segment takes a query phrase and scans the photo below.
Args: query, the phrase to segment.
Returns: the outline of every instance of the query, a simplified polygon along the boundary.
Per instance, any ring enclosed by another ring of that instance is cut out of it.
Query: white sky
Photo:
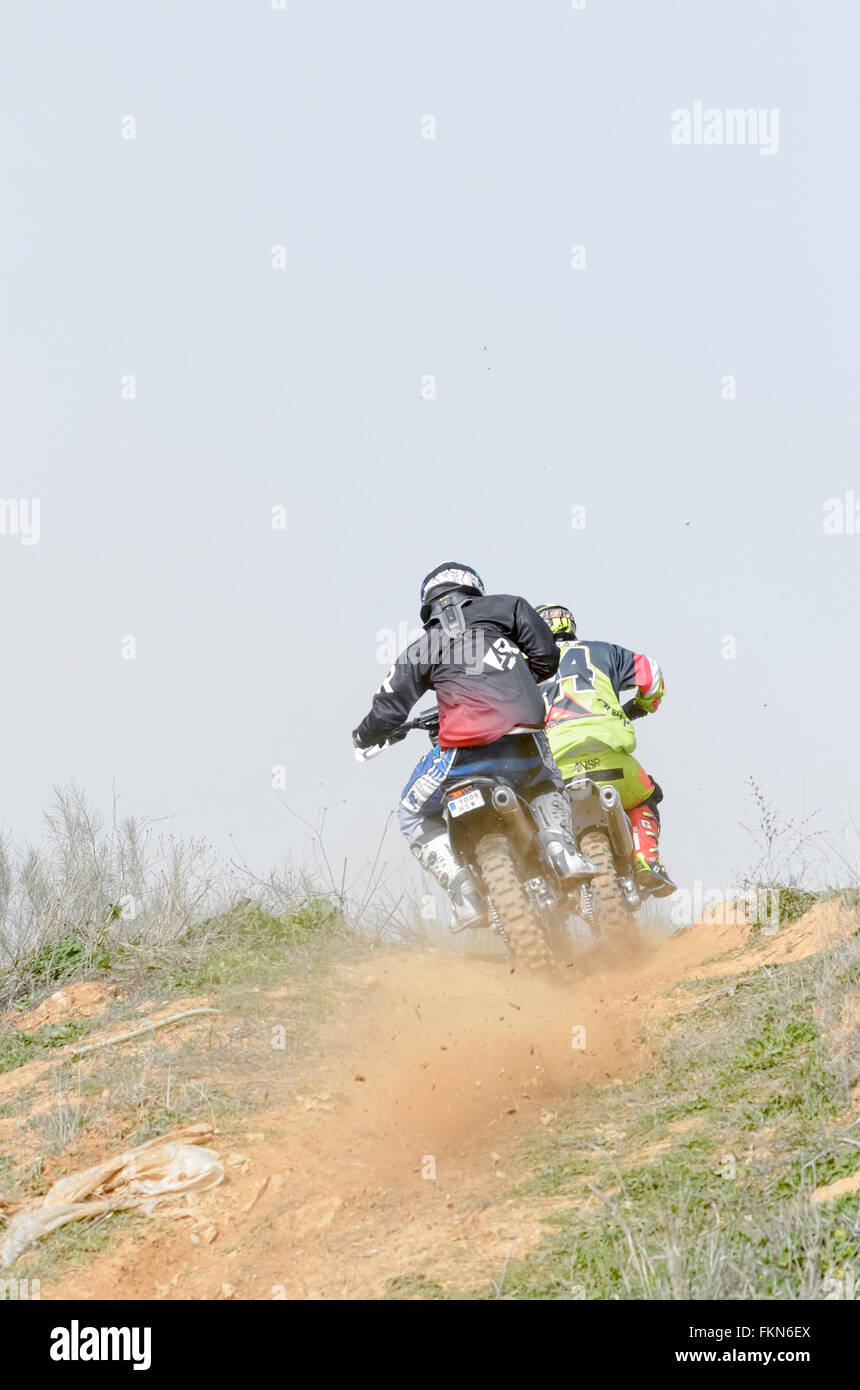
[[[107,811],[115,782],[127,807],[240,850],[259,869],[304,843],[270,786],[272,765],[287,765],[289,803],[310,817],[329,803],[330,854],[365,860],[425,740],[414,739],[365,768],[353,763],[350,736],[382,675],[376,631],[417,621],[417,583],[445,558],[476,565],[490,588],[574,607],[582,635],[629,644],[661,660],[670,692],[657,718],[638,725],[642,761],[664,786],[664,857],[681,882],[726,885],[750,856],[742,830],[745,776],[753,772],[787,813],[816,811],[838,845],[856,854],[858,808],[856,599],[860,536],[823,533],[824,501],[860,488],[857,446],[857,6],[744,0],[509,3],[268,3],[85,2],[10,11],[0,73],[4,132],[3,498],[40,498],[40,544],[0,534],[6,644],[2,820],[21,837],[35,837],[52,785],[71,776]],[[670,112],[700,99],[707,105],[779,108],[781,149],[673,146]],[[587,270],[570,269],[571,245],[586,246]],[[271,530],[271,507],[287,505],[287,530]],[[436,376],[437,399],[419,399],[423,375]],[[725,373],[737,376],[737,400],[720,397]],[[123,375],[136,376],[136,400],[120,399]],[[586,507],[586,530],[571,529],[572,506]],[[122,660],[123,635],[136,637],[137,659]],[[720,657],[725,634],[736,637],[736,660]],[[421,139],[423,116],[436,118],[436,140]],[[125,115],[136,118],[136,140],[120,139]],[[270,265],[276,244],[286,246],[286,269]],[[388,858],[405,857],[393,830]]]

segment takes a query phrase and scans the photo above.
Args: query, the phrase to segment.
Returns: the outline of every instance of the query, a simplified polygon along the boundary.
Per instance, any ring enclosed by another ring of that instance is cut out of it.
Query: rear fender
[[[443,814],[447,824],[452,845],[458,854],[467,853],[471,860],[471,849],[484,834],[498,832],[505,834],[512,846],[524,859],[533,851],[535,836],[534,826],[514,788],[498,779],[485,776],[470,776],[452,782],[446,792]],[[480,786],[485,793],[488,804],[459,818],[450,813],[451,794],[465,786]]]

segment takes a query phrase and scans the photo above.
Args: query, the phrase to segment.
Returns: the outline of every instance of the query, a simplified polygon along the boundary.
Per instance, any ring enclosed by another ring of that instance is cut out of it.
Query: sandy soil
[[[42,1298],[362,1298],[379,1296],[392,1276],[413,1272],[467,1286],[498,1277],[506,1258],[523,1256],[539,1239],[557,1200],[498,1203],[496,1195],[518,1179],[517,1142],[530,1127],[552,1125],[557,1107],[570,1104],[585,1083],[609,1085],[651,1060],[639,1037],[647,1020],[696,1007],[696,990],[671,991],[679,981],[744,972],[757,962],[805,956],[847,929],[837,909],[818,908],[794,926],[744,952],[745,926],[702,924],[668,940],[641,945],[628,955],[583,954],[560,986],[523,979],[498,960],[416,951],[388,953],[364,968],[341,970],[302,1072],[299,1098],[266,1104],[253,1114],[233,1154],[217,1143],[229,1177],[219,1188],[136,1228],[135,1239],[90,1260],[76,1275],[42,1283]],[[278,991],[271,991],[271,1023],[278,1023]],[[273,1049],[272,1077],[281,1064]]]

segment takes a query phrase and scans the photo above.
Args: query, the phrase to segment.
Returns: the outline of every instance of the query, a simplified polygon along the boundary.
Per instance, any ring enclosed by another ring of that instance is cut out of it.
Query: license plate
[[[484,796],[480,788],[476,788],[453,798],[448,801],[449,812],[454,816],[459,816],[484,804]]]

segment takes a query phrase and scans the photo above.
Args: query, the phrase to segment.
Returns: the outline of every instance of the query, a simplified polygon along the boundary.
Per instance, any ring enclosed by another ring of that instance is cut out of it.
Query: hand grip
[[[355,748],[355,759],[362,763],[376,756],[389,746],[386,742],[378,745],[373,745],[365,749]]]

